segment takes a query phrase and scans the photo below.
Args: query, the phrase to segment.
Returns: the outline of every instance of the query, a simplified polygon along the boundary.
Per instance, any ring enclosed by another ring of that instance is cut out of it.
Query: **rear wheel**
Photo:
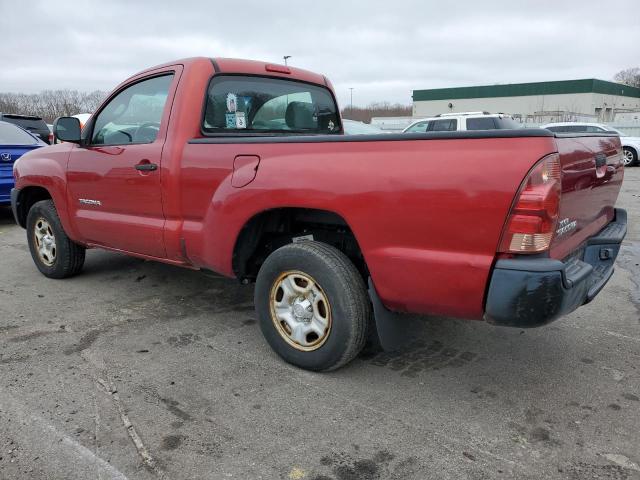
[[[624,166],[636,166],[638,162],[638,152],[634,149],[630,147],[623,147],[623,162]]]
[[[261,267],[256,281],[255,296],[255,305],[261,329],[270,346],[287,362],[308,370],[327,371],[339,368],[354,358],[361,350],[364,345],[370,314],[370,305],[364,281],[351,261],[340,251],[328,245],[317,242],[304,242],[284,246],[272,253]]]
[[[79,273],[83,266],[85,258],[85,248],[72,241],[66,234],[63,229],[53,202],[49,200],[43,200],[34,204],[29,211],[27,218],[27,235],[30,252],[35,264],[41,273],[50,278],[66,278]]]

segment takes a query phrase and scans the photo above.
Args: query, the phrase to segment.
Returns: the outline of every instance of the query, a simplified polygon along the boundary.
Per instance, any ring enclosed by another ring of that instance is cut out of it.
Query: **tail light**
[[[54,142],[53,143],[54,137],[54,136],[52,132],[50,132],[48,136],[48,141],[51,146]]]
[[[559,155],[555,153],[547,156],[540,160],[529,173],[521,185],[517,198],[509,214],[500,244],[499,251],[503,253],[535,253],[543,251],[549,248],[557,223],[561,192],[561,169]]]

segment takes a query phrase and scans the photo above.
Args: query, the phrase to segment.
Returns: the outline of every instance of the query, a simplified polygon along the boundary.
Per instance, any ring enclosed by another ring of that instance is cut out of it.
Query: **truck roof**
[[[254,75],[262,75],[285,78],[309,82],[327,86],[331,86],[325,76],[306,70],[294,67],[273,63],[251,60],[217,57],[213,58],[205,57],[192,57],[172,61],[146,69],[132,76],[135,76],[164,67],[174,65],[183,65],[187,66],[191,64],[206,62],[212,64],[216,73],[228,73]]]

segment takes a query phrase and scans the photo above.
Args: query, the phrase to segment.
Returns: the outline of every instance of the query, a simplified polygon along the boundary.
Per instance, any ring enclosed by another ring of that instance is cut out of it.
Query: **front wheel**
[[[255,291],[255,304],[260,327],[268,343],[285,361],[305,369],[317,371],[327,371],[337,369],[352,360],[363,348],[371,313],[369,300],[363,279],[354,265],[342,252],[331,246],[317,242],[309,241],[284,246],[273,252],[262,265],[257,277]]]
[[[69,277],[79,273],[83,266],[85,258],[85,248],[73,242],[65,233],[52,200],[44,200],[34,204],[29,211],[27,218],[27,233],[29,249],[34,262],[39,271],[47,277],[59,279]]]
[[[637,152],[633,149],[629,147],[623,147],[623,162],[624,166],[636,166],[638,162],[638,152]]]

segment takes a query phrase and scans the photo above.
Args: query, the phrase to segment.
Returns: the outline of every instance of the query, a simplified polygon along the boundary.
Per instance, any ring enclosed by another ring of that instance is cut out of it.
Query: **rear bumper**
[[[487,322],[498,325],[518,327],[534,327],[546,324],[590,301],[598,294],[613,274],[615,261],[627,229],[627,214],[625,210],[615,209],[616,218],[597,234],[589,238],[579,254],[566,261],[562,261],[546,258],[523,258],[498,260],[493,270],[487,295],[484,318]]]

